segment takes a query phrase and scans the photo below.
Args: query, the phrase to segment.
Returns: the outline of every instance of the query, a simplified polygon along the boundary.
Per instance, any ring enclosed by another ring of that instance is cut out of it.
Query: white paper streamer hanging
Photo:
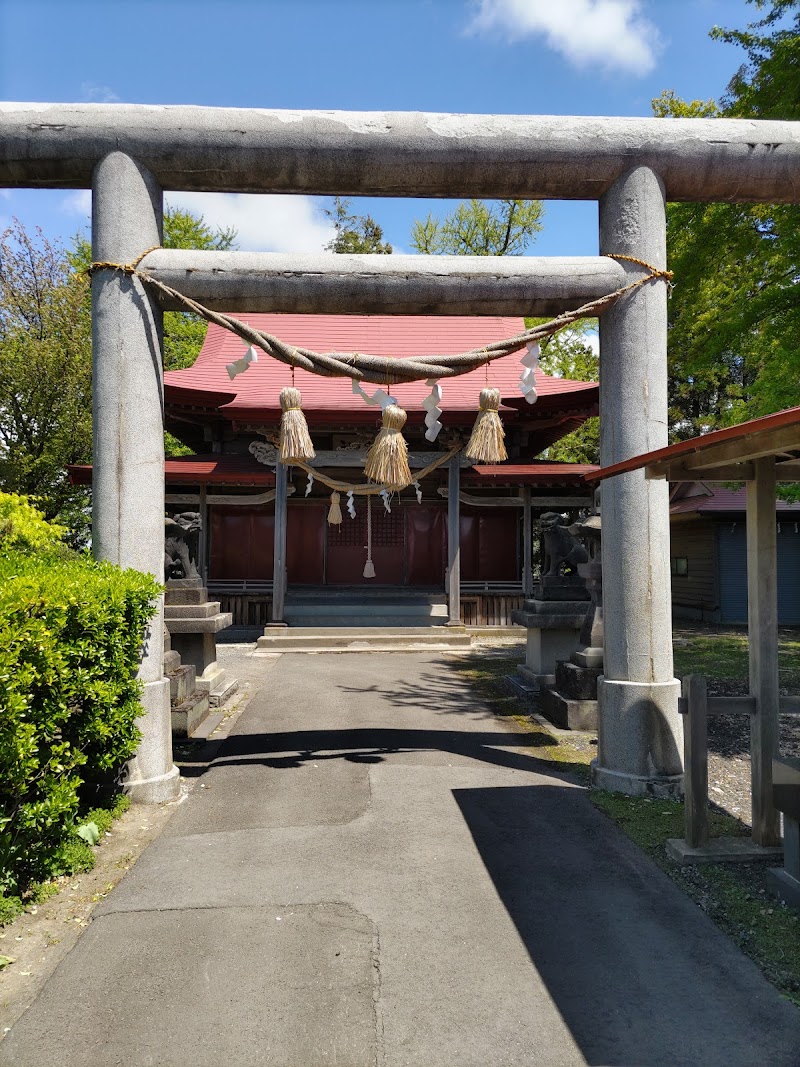
[[[258,363],[258,358],[257,351],[254,346],[250,346],[242,357],[226,365],[226,369],[230,379],[233,380],[237,375],[245,372],[249,367],[251,363]]]
[[[308,472],[306,489],[304,494],[306,498],[310,495],[314,481],[313,473]]]
[[[421,485],[418,481],[412,483],[415,489],[416,496],[418,504],[421,504],[423,497]]]
[[[390,404],[397,404],[396,399],[388,394],[384,389],[380,387],[370,396],[357,380],[352,379],[352,391],[354,395],[360,395],[368,405],[380,405],[382,411]]]
[[[529,404],[535,403],[537,399],[537,394],[535,380],[535,370],[539,368],[540,348],[536,341],[527,344],[526,353],[521,359],[521,364],[525,368],[520,378],[519,389]]]
[[[391,498],[389,492],[385,489],[380,491],[380,496],[383,502],[383,504],[387,513],[391,513]]]
[[[440,405],[442,397],[442,390],[437,380],[429,379],[425,384],[430,387],[430,392],[422,402],[422,407],[426,410],[425,421],[426,430],[425,439],[431,442],[435,441],[443,426],[439,419],[442,413]]]
[[[349,514],[352,519],[355,519],[356,513],[354,501],[354,495],[352,491],[348,491],[347,496],[347,501],[346,506]]]

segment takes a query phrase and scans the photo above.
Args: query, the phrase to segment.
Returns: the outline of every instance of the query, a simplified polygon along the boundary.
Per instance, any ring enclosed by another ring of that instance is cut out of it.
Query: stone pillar
[[[448,593],[449,615],[448,625],[461,626],[460,606],[460,455],[455,455],[450,460],[448,466],[448,511],[447,515],[448,569]]]
[[[523,540],[522,563],[522,595],[527,599],[531,598],[533,593],[532,543],[531,487],[526,487],[522,489],[523,507]]]
[[[93,469],[93,550],[96,557],[155,575],[162,582],[164,574],[164,495],[163,388],[161,344],[162,317],[139,280],[108,269],[94,274],[92,281],[93,412],[94,438]],[[111,152],[98,163],[93,174],[93,259],[127,263],[161,241],[162,193],[153,176],[123,152]],[[180,790],[179,773],[172,760],[169,683],[163,676],[163,596],[145,642],[138,676],[144,684],[142,703],[144,711],[137,724],[143,736],[136,756],[130,763],[126,788],[134,802],[159,803],[176,797]]]
[[[598,754],[593,766],[593,781],[599,787],[635,795],[680,796],[682,785],[682,724],[678,709],[680,683],[673,678],[668,487],[665,479],[648,480],[643,469],[607,479],[602,486],[602,554],[604,613],[604,676],[599,680]],[[665,281],[653,281],[621,299],[600,318],[600,397],[601,465],[606,466],[667,445],[667,289]],[[661,268],[666,266],[665,192],[659,177],[648,167],[631,168],[600,200],[600,252],[633,256]],[[622,261],[632,280],[647,272],[641,267]]]
[[[273,592],[271,625],[285,626],[284,612],[285,608],[286,576],[287,499],[287,466],[278,459],[275,470],[276,484],[275,498]]]

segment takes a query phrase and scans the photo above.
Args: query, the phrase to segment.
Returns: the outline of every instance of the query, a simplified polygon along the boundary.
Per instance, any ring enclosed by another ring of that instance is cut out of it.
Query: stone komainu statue
[[[197,567],[200,528],[202,524],[200,514],[192,512],[186,512],[165,517],[165,579],[191,579],[200,577]]]
[[[543,576],[559,576],[567,570],[572,573],[576,573],[578,564],[587,562],[589,557],[586,549],[563,523],[563,516],[557,513],[547,512],[541,516],[541,527],[544,550]]]

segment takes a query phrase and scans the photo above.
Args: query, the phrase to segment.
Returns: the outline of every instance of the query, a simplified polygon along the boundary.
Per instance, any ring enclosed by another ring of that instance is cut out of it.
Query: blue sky
[[[349,0],[157,0],[0,0],[0,99],[22,101],[109,101],[258,107],[593,115],[650,115],[650,100],[668,88],[687,98],[718,98],[743,57],[741,51],[708,38],[712,25],[742,27],[758,13],[742,0]],[[173,193],[168,200],[201,213],[213,224],[236,226],[239,247],[260,250],[318,251],[330,236],[322,200],[307,197],[231,196]],[[78,229],[88,229],[89,193],[0,189],[0,229],[16,214],[26,226],[40,225],[48,237],[68,240]],[[529,251],[544,255],[580,255],[597,253],[596,204],[552,202],[546,206],[544,231]],[[353,207],[373,213],[397,251],[410,251],[409,234],[413,219],[448,209],[447,201],[356,200]]]

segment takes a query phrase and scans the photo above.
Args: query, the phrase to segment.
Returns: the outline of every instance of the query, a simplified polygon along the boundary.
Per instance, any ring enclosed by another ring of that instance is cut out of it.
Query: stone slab
[[[191,736],[209,714],[210,705],[207,693],[196,690],[181,703],[174,705],[171,709],[171,723],[173,736]]]
[[[597,701],[597,682],[602,673],[601,668],[586,668],[569,661],[562,661],[557,663],[555,672],[557,689],[567,700],[590,701]]]
[[[170,579],[165,584],[165,604],[171,607],[183,605],[198,605],[208,601],[208,594],[200,579],[180,580]]]
[[[578,575],[572,576],[542,576],[537,583],[538,595],[535,599],[545,602],[560,601],[584,601],[588,603],[590,599],[584,579]]]
[[[232,613],[218,613],[212,616],[199,618],[194,617],[188,618],[167,618],[165,621],[171,635],[190,633],[216,633],[232,624]]]
[[[669,839],[666,843],[666,851],[669,858],[683,865],[696,865],[731,863],[748,863],[758,861],[780,859],[784,853],[782,847],[766,847],[755,844],[750,837],[721,837],[710,839],[707,845],[700,848],[692,848],[682,839]]]
[[[541,694],[540,709],[543,715],[555,725],[564,730],[585,731],[596,732],[598,721],[598,701],[589,699],[579,700],[566,698],[561,692],[555,689],[548,689]],[[558,675],[556,675],[556,685],[558,685]]]
[[[774,868],[767,871],[767,881],[768,889],[790,907],[800,910],[800,879],[794,877],[783,868]]]
[[[192,619],[196,618],[205,619],[219,614],[220,603],[206,600],[205,602],[180,605],[170,604],[165,604],[165,621],[169,627],[170,621],[181,619]]]

